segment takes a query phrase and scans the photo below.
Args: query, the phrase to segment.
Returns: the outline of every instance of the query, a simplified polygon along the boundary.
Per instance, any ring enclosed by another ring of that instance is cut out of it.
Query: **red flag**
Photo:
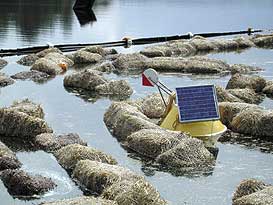
[[[153,85],[146,76],[142,73],[142,85],[145,86],[152,86],[153,88]]]

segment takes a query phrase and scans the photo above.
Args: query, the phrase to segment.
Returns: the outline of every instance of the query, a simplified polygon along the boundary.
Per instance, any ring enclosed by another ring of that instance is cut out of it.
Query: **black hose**
[[[191,34],[191,33],[184,35],[179,35],[160,37],[152,37],[144,38],[132,39],[132,40],[125,38],[124,40],[118,41],[106,42],[100,43],[96,43],[74,44],[60,44],[52,46],[59,49],[63,52],[68,52],[75,51],[82,48],[89,46],[115,47],[123,46],[127,47],[130,46],[129,43],[133,45],[141,45],[157,43],[175,40],[184,39],[189,39],[195,36],[201,36],[206,38],[210,37],[225,36],[229,35],[248,34],[263,32],[263,30],[255,30],[249,29],[245,31],[224,32],[212,33],[203,33]],[[18,55],[23,55],[40,52],[41,51],[45,49],[50,48],[50,44],[45,46],[38,46],[21,48],[11,49],[0,49],[0,57]]]

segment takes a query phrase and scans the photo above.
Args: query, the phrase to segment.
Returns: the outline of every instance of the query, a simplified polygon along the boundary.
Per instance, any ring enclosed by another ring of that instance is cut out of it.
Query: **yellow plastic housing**
[[[175,131],[181,131],[187,133],[188,133],[193,137],[199,138],[200,139],[204,141],[210,140],[212,144],[214,144],[222,133],[226,131],[226,126],[222,124],[220,120],[216,120],[206,121],[195,122],[181,123],[179,120],[178,108],[176,104],[174,103],[175,95],[174,93],[171,97],[170,95],[169,101],[160,125],[163,128]]]

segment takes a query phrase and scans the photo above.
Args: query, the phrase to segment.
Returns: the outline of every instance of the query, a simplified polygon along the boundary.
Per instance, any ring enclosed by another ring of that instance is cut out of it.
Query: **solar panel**
[[[198,86],[182,87],[176,88],[176,99],[178,107],[179,113],[179,118],[180,122],[189,122],[200,121],[215,120],[220,118],[219,115],[218,104],[217,99],[215,93],[216,93],[214,85],[200,85],[202,86]]]

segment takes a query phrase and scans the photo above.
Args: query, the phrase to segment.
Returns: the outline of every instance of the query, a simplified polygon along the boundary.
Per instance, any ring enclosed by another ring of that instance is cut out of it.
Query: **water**
[[[98,1],[93,9],[97,20],[83,26],[79,22],[71,8],[74,2],[70,0],[43,0],[30,1],[9,0],[5,2],[0,1],[0,48],[5,48],[45,44],[46,42],[59,43],[96,42],[118,40],[125,36],[136,37],[181,34],[189,31],[196,32],[238,30],[245,29],[250,26],[257,28],[273,28],[273,0],[256,1],[243,0],[239,1],[199,0],[189,1],[173,0],[165,1],[126,0]],[[205,176],[188,177],[184,176],[177,177],[165,172],[152,171],[146,176],[147,167],[140,161],[129,157],[127,152],[120,145],[109,133],[103,122],[103,114],[110,104],[110,100],[106,98],[96,99],[82,98],[66,91],[63,86],[63,76],[59,76],[44,84],[37,84],[27,81],[17,81],[13,85],[0,89],[0,106],[8,106],[15,100],[28,98],[42,105],[46,114],[45,119],[57,134],[72,132],[78,132],[83,139],[87,141],[89,146],[95,147],[111,155],[117,159],[119,164],[145,176],[160,192],[162,196],[172,204],[230,204],[233,191],[241,180],[247,178],[257,178],[272,184],[273,159],[272,150],[267,153],[262,152],[255,148],[236,144],[232,145],[228,143],[222,144],[218,142],[219,152],[217,162],[212,174]],[[14,199],[8,194],[5,187],[0,181],[0,194],[1,204],[36,204],[40,202],[73,197],[83,194],[58,164],[52,155],[42,152],[28,152],[22,149],[16,154],[23,164],[23,169],[33,173],[42,174],[52,178],[59,186],[53,191],[48,193],[39,200],[25,201]],[[266,69],[260,74],[268,79],[272,79],[273,73],[273,50],[251,49],[241,53],[235,53],[211,54],[210,57],[223,59],[230,63],[241,63],[258,66]],[[225,86],[230,76],[220,77],[208,77],[174,74],[160,74],[160,79],[172,89],[177,86],[206,83],[213,83]],[[135,99],[157,91],[152,88],[140,87],[140,76],[117,76],[112,74],[105,77],[127,79],[133,87],[135,91],[132,97]],[[18,57],[8,57],[9,65],[0,71],[10,75],[28,69],[15,63]],[[266,98],[261,105],[273,110],[273,104],[271,99]],[[127,50],[119,49],[123,52],[132,52],[141,48],[135,47]]]

